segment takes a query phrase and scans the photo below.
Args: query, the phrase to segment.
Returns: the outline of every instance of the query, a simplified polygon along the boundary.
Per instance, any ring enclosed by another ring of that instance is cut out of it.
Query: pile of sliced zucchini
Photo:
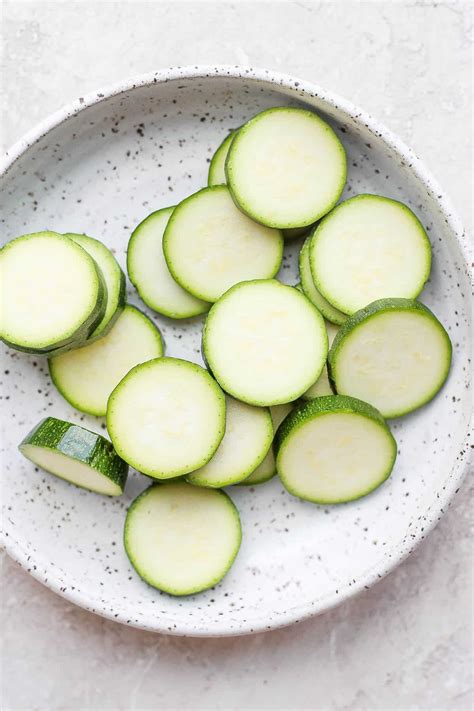
[[[110,441],[75,424],[50,417],[40,422],[18,447],[23,455],[39,467],[73,484],[103,495],[116,496],[123,492],[129,465],[155,481],[128,507],[123,544],[132,565],[147,583],[172,595],[190,595],[219,583],[233,563],[242,540],[239,513],[222,487],[259,485],[278,475],[284,487],[297,498],[326,505],[353,501],[375,490],[391,475],[398,449],[385,419],[408,414],[433,398],[448,377],[452,346],[444,327],[427,307],[417,300],[431,272],[431,246],[420,221],[408,207],[383,195],[359,195],[338,204],[346,181],[346,153],[334,130],[314,112],[292,106],[265,110],[225,137],[210,162],[208,185],[176,205],[155,210],[134,229],[127,248],[127,269],[130,280],[148,309],[175,320],[203,316],[202,355],[207,368],[173,357],[165,357],[161,332],[147,315],[125,301],[125,277],[113,254],[97,239],[74,233],[39,232],[18,237],[1,249],[1,338],[11,348],[48,357],[50,376],[60,394],[78,411],[105,417]],[[300,283],[295,288],[277,281],[285,239],[307,236],[299,254]]]

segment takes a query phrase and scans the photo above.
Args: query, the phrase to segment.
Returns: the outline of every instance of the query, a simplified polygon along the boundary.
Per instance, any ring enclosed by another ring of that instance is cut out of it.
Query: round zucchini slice
[[[149,487],[132,502],[126,517],[124,532],[124,547],[131,563],[141,578],[150,585],[171,595],[180,596],[195,594],[214,586],[221,581],[232,565],[239,551],[242,535],[238,511],[229,497],[222,491],[191,486],[185,482],[168,482]]]
[[[220,388],[206,370],[195,364],[175,358],[158,358],[136,366],[121,381],[109,397],[107,411],[107,429],[117,452],[133,467],[151,477],[158,479],[167,479],[192,472],[207,463],[215,453],[224,435],[225,429],[225,398]]]
[[[182,288],[173,278],[170,273],[164,257],[162,244],[164,232],[174,208],[170,207],[153,212],[137,226],[132,234],[128,245],[127,256],[127,269],[130,280],[134,285],[145,304],[155,311],[173,319],[183,319],[192,317],[208,312],[210,304],[193,296]]]
[[[285,229],[309,226],[332,209],[342,193],[346,179],[346,159],[344,148],[331,127],[316,114],[305,109],[290,107],[276,107],[261,112],[242,127],[231,143],[225,166],[227,182],[236,205],[253,219],[267,226]]]
[[[435,396],[446,380],[451,365],[452,347],[448,334],[433,313],[418,301],[402,299],[382,299],[371,304],[348,319],[339,331],[332,345],[328,359],[329,376],[337,393],[362,399],[376,407],[386,418],[398,417],[419,408]]]
[[[273,277],[280,268],[283,251],[283,239],[280,231],[259,225],[250,219],[236,207],[226,186],[220,185],[201,190],[180,203],[175,209],[168,222],[163,239],[163,250],[168,267],[173,277],[184,289],[200,299],[213,303],[233,285],[242,281]]]
[[[121,496],[127,479],[128,465],[118,456],[110,442],[102,436],[75,424],[51,417],[41,421],[25,438],[19,446],[20,452],[37,466],[75,485],[97,493],[113,496]]]
[[[193,485],[218,488],[234,484],[243,480],[262,463],[270,448],[273,438],[273,429],[272,420],[268,408],[255,407],[226,396],[226,421],[225,434],[216,452],[210,461],[198,470],[187,475],[186,480]]]
[[[363,497],[381,485],[389,476],[393,468],[397,453],[396,442],[379,412],[368,404],[354,398],[333,395],[314,399],[297,408],[287,417],[278,430],[275,442],[277,470],[284,486],[291,494],[308,501],[321,504],[336,504],[350,501]]]
[[[327,335],[323,319],[318,311],[303,294],[293,287],[284,285],[274,279],[243,282],[233,287],[211,308],[203,330],[203,353],[212,373],[223,389],[234,397],[250,404],[266,406],[291,402],[299,397],[319,376],[326,360],[328,346]]]
[[[421,292],[429,276],[431,267],[431,246],[425,230],[416,216],[407,206],[397,201],[377,195],[364,194],[356,196],[343,202],[321,222],[312,235],[309,252],[309,262],[315,285],[324,298],[337,309],[347,314],[352,314],[374,301],[383,298],[416,298]]]
[[[45,231],[25,235],[17,238],[6,244],[0,252],[0,271],[4,298],[0,310],[0,331],[2,339],[8,345],[19,350],[41,354],[53,349],[85,340],[103,317],[106,304],[106,295],[103,280],[93,259],[77,244],[58,233]]]
[[[161,334],[152,321],[139,310],[128,304],[124,309],[108,334],[88,345],[49,358],[49,371],[54,384],[62,396],[78,410],[97,416],[105,416],[107,409],[107,401],[112,391],[132,367],[148,360],[163,356],[164,349]]]

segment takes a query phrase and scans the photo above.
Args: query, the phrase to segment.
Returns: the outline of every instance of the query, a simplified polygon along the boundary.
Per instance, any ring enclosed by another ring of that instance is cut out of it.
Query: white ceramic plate
[[[86,233],[104,240],[125,266],[126,245],[133,227],[153,210],[175,203],[206,184],[209,158],[229,129],[238,126],[262,108],[290,103],[313,108],[332,124],[348,150],[349,172],[344,198],[366,190],[399,199],[411,205],[429,232],[434,252],[433,274],[421,298],[446,325],[454,346],[454,362],[448,382],[433,402],[413,415],[391,423],[401,451],[392,477],[377,492],[355,503],[327,508],[299,501],[285,492],[277,479],[254,489],[233,487],[230,492],[241,513],[244,537],[238,559],[223,583],[203,594],[178,600],[145,585],[132,570],[122,548],[122,529],[127,505],[150,482],[133,472],[123,497],[111,500],[76,488],[41,471],[20,456],[15,446],[42,416],[51,415],[78,422],[98,431],[105,429],[103,419],[84,416],[72,409],[53,388],[43,360],[12,351],[3,354],[3,491],[5,542],[9,554],[40,581],[77,604],[102,615],[138,627],[184,635],[232,635],[278,627],[321,612],[374,583],[402,560],[438,521],[458,487],[464,468],[470,407],[469,386],[469,290],[466,249],[458,222],[447,200],[409,149],[362,111],[311,84],[267,71],[224,66],[164,70],[83,98],[48,119],[13,147],[7,156],[2,184],[3,239],[7,241],[22,233],[45,229]],[[164,335],[168,354],[200,362],[200,320],[180,324],[153,314]],[[299,242],[287,248],[280,278],[291,284],[296,282]],[[144,308],[129,285],[128,299]]]

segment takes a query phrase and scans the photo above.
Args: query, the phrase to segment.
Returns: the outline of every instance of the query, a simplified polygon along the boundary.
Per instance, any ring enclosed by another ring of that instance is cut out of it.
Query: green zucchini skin
[[[430,309],[420,302],[412,299],[394,298],[387,298],[378,300],[361,309],[347,319],[340,328],[329,351],[327,363],[328,376],[331,387],[337,393],[337,363],[338,355],[346,337],[361,324],[380,314],[392,311],[412,311],[430,319],[444,336],[447,352],[447,357],[445,370],[440,379],[438,387],[417,405],[415,409],[424,405],[431,401],[439,391],[447,379],[450,370],[452,358],[452,344],[448,334],[440,322]],[[404,411],[389,416],[394,418],[408,413]]]
[[[338,501],[307,498],[305,499],[317,504],[332,504],[345,503],[362,498],[376,489],[389,477],[393,469],[397,455],[397,443],[384,419],[378,410],[367,403],[352,397],[341,395],[329,395],[315,398],[302,404],[294,409],[282,422],[275,436],[274,445],[277,471],[286,489],[295,496],[301,498],[299,493],[293,489],[286,481],[279,467],[279,455],[287,440],[295,430],[304,425],[309,421],[321,416],[329,414],[358,414],[377,423],[386,433],[391,444],[392,453],[391,458],[383,477],[367,489],[350,498],[345,498]]]
[[[119,317],[124,309],[127,303],[126,290],[126,278],[124,272],[119,265],[120,272],[119,281],[119,290],[117,303],[117,307],[112,317],[105,328],[101,333],[99,337],[103,336],[108,334],[113,327]]]
[[[18,447],[20,452],[25,455],[24,450],[25,444],[55,451],[90,467],[109,479],[123,491],[126,483],[129,468],[127,463],[116,453],[111,443],[102,436],[75,424],[52,417],[47,417],[38,423],[35,427],[23,440]]]
[[[107,303],[107,289],[104,277],[97,263],[93,260],[97,272],[99,283],[99,287],[98,306],[95,318],[88,329],[87,339],[93,334],[97,327],[101,322],[105,314]],[[73,343],[69,344],[73,347],[76,347],[76,343],[79,339],[75,336]]]

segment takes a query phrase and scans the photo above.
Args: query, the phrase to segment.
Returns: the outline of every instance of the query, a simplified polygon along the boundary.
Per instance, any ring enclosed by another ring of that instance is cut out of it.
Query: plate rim
[[[195,65],[168,68],[139,75],[113,83],[70,102],[37,124],[7,150],[0,162],[0,177],[4,177],[17,160],[35,143],[54,128],[93,105],[104,102],[114,96],[145,86],[167,83],[179,79],[202,79],[223,78],[261,82],[271,88],[281,87],[295,94],[295,98],[308,96],[319,100],[350,117],[383,142],[406,162],[408,167],[423,185],[440,210],[460,249],[469,279],[470,246],[461,221],[449,198],[424,164],[406,144],[375,118],[352,103],[312,82],[272,70],[236,65]],[[255,619],[240,623],[237,628],[231,628],[223,615],[223,621],[197,630],[185,618],[176,627],[174,621],[161,618],[152,622],[131,620],[122,612],[114,612],[98,599],[94,607],[91,603],[91,596],[70,588],[58,575],[58,569],[51,565],[42,563],[40,558],[35,559],[33,568],[32,555],[6,529],[5,520],[2,529],[3,546],[9,556],[36,579],[57,594],[80,607],[113,621],[148,631],[192,637],[219,637],[243,635],[280,628],[323,613],[370,587],[393,570],[413,551],[435,526],[450,505],[469,466],[469,438],[472,427],[472,418],[461,446],[441,491],[434,491],[425,512],[431,516],[422,529],[417,528],[408,546],[403,549],[404,537],[393,546],[389,564],[373,565],[364,577],[314,604],[306,604],[290,608],[270,621]]]

